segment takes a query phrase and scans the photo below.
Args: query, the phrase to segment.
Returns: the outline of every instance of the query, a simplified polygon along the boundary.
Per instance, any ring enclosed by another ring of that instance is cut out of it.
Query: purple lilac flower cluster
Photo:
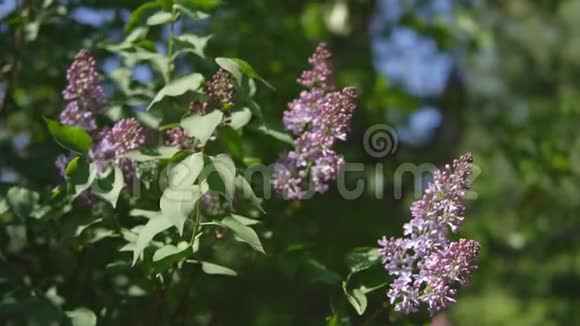
[[[284,154],[276,164],[273,175],[273,188],[287,199],[303,199],[313,192],[324,193],[329,189],[328,183],[336,178],[338,172],[344,163],[343,157],[334,151],[333,147],[336,140],[346,140],[349,129],[352,114],[356,107],[354,103],[357,94],[355,88],[349,87],[336,91],[332,81],[333,71],[330,59],[331,55],[325,44],[320,44],[313,55],[309,59],[312,69],[303,72],[297,82],[307,88],[298,98],[289,103],[288,108],[284,113],[283,122],[286,128],[297,137],[294,142],[294,150]]]
[[[65,124],[79,127],[91,132],[97,129],[95,118],[95,114],[103,113],[105,106],[105,98],[103,89],[101,84],[101,80],[96,71],[96,63],[89,51],[83,49],[76,55],[72,64],[67,71],[67,79],[68,83],[63,93],[63,98],[69,102],[60,115],[60,121]]]
[[[432,181],[428,186],[420,200],[414,202],[411,207],[412,219],[404,225],[404,238],[384,238],[378,241],[383,265],[389,274],[396,277],[391,284],[387,294],[390,299],[391,304],[395,304],[395,310],[407,313],[416,312],[422,303],[426,304],[432,314],[455,302],[457,284],[466,285],[477,266],[480,246],[476,241],[463,239],[453,242],[448,239],[449,231],[456,233],[464,219],[465,207],[463,202],[469,187],[468,180],[471,172],[473,160],[471,154],[465,154],[443,169],[434,172]]]
[[[125,118],[115,123],[111,129],[104,128],[95,139],[95,144],[91,150],[89,155],[95,163],[100,171],[102,171],[111,164],[118,165],[122,170],[126,182],[131,182],[133,178],[133,166],[131,160],[127,158],[122,158],[121,155],[133,150],[139,149],[145,144],[146,138],[144,129],[135,118]]]
[[[119,157],[123,154],[141,147],[145,142],[145,131],[135,118],[128,118],[120,120],[111,128],[97,126],[95,115],[104,113],[106,101],[100,79],[96,70],[96,63],[89,51],[83,49],[75,57],[73,62],[67,71],[67,79],[68,83],[63,93],[64,99],[69,101],[67,107],[61,112],[60,121],[64,124],[80,127],[90,132],[93,139],[93,147],[89,153],[89,157],[96,164],[98,169],[102,171],[112,164],[120,166],[124,173],[126,182],[131,180],[133,175],[132,163],[129,159]],[[56,164],[63,177],[64,169],[72,157],[68,155],[62,155],[57,158]]]

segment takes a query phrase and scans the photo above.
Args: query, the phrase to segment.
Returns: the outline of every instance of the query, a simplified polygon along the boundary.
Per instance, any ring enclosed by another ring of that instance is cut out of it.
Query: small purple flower
[[[77,102],[80,110],[101,113],[105,105],[105,98],[103,89],[101,84],[101,80],[96,70],[96,62],[88,50],[82,49],[75,57],[73,62],[67,71],[67,78],[68,84],[63,92],[64,99]]]
[[[332,148],[336,140],[346,140],[353,112],[356,107],[354,103],[357,94],[353,88],[345,88],[340,91],[330,91],[335,88],[332,82],[332,68],[330,62],[330,54],[325,45],[321,44],[309,61],[312,66],[312,70],[303,72],[298,82],[311,90],[301,92],[299,98],[289,103],[288,108],[284,113],[283,122],[286,128],[298,137],[294,142],[294,150],[287,153],[280,158],[274,169],[272,182],[275,190],[287,199],[304,199],[309,194],[314,192],[323,193],[329,189],[328,183],[335,179],[344,162],[343,157],[337,154]]]
[[[421,302],[425,303],[430,311],[434,313],[454,303],[458,285],[466,285],[477,266],[480,247],[476,241],[461,239],[457,242],[452,242],[448,239],[449,231],[456,233],[464,219],[465,208],[463,201],[469,186],[469,179],[473,159],[469,153],[455,160],[451,166],[447,165],[443,170],[434,172],[433,180],[428,186],[422,198],[411,205],[412,219],[403,226],[405,238],[384,238],[378,241],[382,263],[389,274],[397,277],[391,284],[387,294],[396,310],[408,313],[417,311]]]
[[[86,130],[90,132],[95,131],[97,128],[96,121],[92,112],[90,111],[84,111],[80,109],[76,100],[68,103],[65,109],[61,113],[59,118],[62,124],[79,127]]]

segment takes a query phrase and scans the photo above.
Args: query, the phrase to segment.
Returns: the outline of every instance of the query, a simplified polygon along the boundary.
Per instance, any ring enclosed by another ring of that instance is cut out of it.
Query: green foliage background
[[[91,212],[78,209],[48,223],[26,221],[16,224],[3,220],[9,210],[5,200],[0,201],[0,286],[21,284],[20,290],[10,294],[15,300],[0,302],[0,323],[26,317],[35,319],[41,324],[62,319],[62,312],[85,306],[98,314],[101,308],[118,309],[118,314],[105,324],[166,325],[320,325],[326,322],[331,325],[414,324],[423,322],[426,316],[404,317],[393,313],[382,290],[371,293],[366,314],[359,317],[345,299],[340,284],[348,272],[345,255],[356,247],[374,246],[379,236],[400,236],[414,192],[412,180],[405,180],[405,197],[397,201],[392,194],[394,170],[404,162],[443,164],[464,151],[471,151],[481,171],[473,186],[478,199],[470,201],[463,236],[482,242],[481,263],[470,287],[460,290],[458,301],[445,315],[457,325],[574,325],[580,300],[580,223],[577,214],[580,209],[580,138],[578,133],[580,68],[580,2],[571,0],[533,1],[480,1],[478,5],[459,6],[455,16],[471,26],[461,38],[451,32],[410,19],[408,24],[438,39],[440,47],[469,42],[461,67],[469,78],[451,80],[438,102],[445,120],[429,143],[418,147],[401,145],[395,154],[378,160],[366,155],[361,142],[366,129],[376,123],[396,124],[390,118],[417,110],[417,100],[378,75],[372,68],[368,29],[375,1],[347,0],[349,31],[344,34],[331,30],[325,18],[333,1],[290,1],[248,0],[223,2],[205,26],[185,26],[193,31],[202,29],[214,35],[206,51],[210,57],[240,57],[252,65],[276,90],[260,87],[256,97],[268,124],[280,130],[282,112],[300,90],[295,80],[318,42],[327,41],[334,52],[339,86],[355,85],[361,93],[351,136],[339,149],[350,162],[363,162],[371,172],[381,162],[384,176],[384,199],[376,200],[370,174],[360,173],[370,187],[365,196],[354,200],[343,199],[336,190],[303,202],[265,201],[260,234],[268,256],[261,256],[216,239],[211,250],[220,261],[235,268],[239,275],[233,278],[206,274],[187,265],[169,286],[159,286],[159,281],[146,276],[139,267],[122,271],[105,267],[117,249],[118,243],[74,236],[74,230]],[[65,71],[75,53],[83,47],[93,50],[99,62],[112,55],[101,47],[110,35],[123,35],[122,12],[134,10],[142,1],[111,0],[58,2],[22,0],[17,10],[4,18],[0,32],[0,63],[5,94],[0,115],[0,167],[16,171],[17,179],[0,184],[0,199],[16,184],[38,192],[42,200],[58,182],[53,163],[60,149],[52,140],[41,116],[56,117],[64,105],[60,92],[65,86]],[[247,155],[273,163],[285,146],[253,132],[243,135]],[[78,7],[115,10],[115,18],[99,27],[79,24],[68,14]],[[384,282],[387,276],[380,269],[355,277],[352,282]],[[207,72],[216,68],[206,63],[182,60],[183,70]],[[31,143],[22,149],[14,144],[14,138],[28,134]],[[27,204],[38,200],[34,194],[25,194]],[[126,214],[128,207],[117,207],[117,212]]]

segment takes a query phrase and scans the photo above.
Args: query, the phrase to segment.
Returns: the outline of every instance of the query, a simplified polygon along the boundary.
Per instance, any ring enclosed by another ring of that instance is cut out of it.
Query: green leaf
[[[132,209],[129,213],[130,216],[140,216],[145,217],[149,219],[161,217],[164,215],[160,212],[162,211],[152,211],[140,209]]]
[[[0,215],[1,215],[9,211],[10,209],[10,208],[6,199],[2,198],[0,198]]]
[[[169,256],[174,255],[182,251],[175,246],[171,244],[168,244],[156,250],[152,258],[153,262],[156,262],[165,258]]]
[[[182,95],[187,92],[197,90],[201,85],[203,81],[203,76],[198,73],[194,73],[179,78],[171,82],[160,90],[156,95],[152,101],[147,108],[147,110],[151,109],[154,105],[162,100],[166,97],[174,97]]]
[[[160,204],[161,212],[171,221],[172,225],[176,227],[180,235],[183,234],[184,223],[195,208],[196,203],[203,194],[199,185],[191,186],[185,186],[178,188],[166,188],[164,191],[160,200]]]
[[[347,255],[346,262],[350,269],[351,273],[356,273],[370,268],[375,265],[379,264],[380,260],[379,261],[380,256],[378,248],[365,247],[361,248],[357,248]]]
[[[129,158],[134,161],[140,162],[144,162],[148,161],[166,159],[171,159],[179,150],[178,148],[166,146],[161,146],[156,149],[145,152],[141,150],[130,151],[120,156],[123,157]]]
[[[146,25],[151,26],[160,25],[168,23],[172,21],[174,17],[172,13],[164,11],[159,11],[148,17],[146,21]]]
[[[67,315],[71,322],[72,326],[97,326],[97,318],[95,314],[90,310],[86,308],[78,308],[70,311],[66,311],[66,315]]]
[[[83,231],[94,225],[101,223],[103,220],[102,218],[98,218],[93,220],[88,222],[89,223],[84,223],[77,226],[74,233],[74,236],[77,237],[82,234]]]
[[[264,125],[265,121],[264,120],[263,114],[260,106],[252,99],[246,99],[245,102],[249,107],[252,113],[257,116],[261,124]],[[263,127],[267,129],[265,126],[261,126]]]
[[[160,72],[163,78],[165,83],[169,84],[168,75],[169,60],[170,59],[159,53],[148,51],[141,48],[136,48],[129,52],[124,51],[120,52],[125,61],[127,66],[131,67],[137,64],[142,61],[147,61],[151,63],[156,70]]]
[[[374,291],[384,287],[388,285],[389,283],[390,282],[386,282],[381,284],[368,288],[365,286],[364,285],[360,287],[361,291],[365,294],[367,294]]]
[[[193,185],[195,181],[198,177],[204,166],[204,159],[202,153],[194,153],[185,158],[175,165],[168,167],[168,183],[170,188],[175,188],[188,187]]]
[[[344,291],[347,298],[350,303],[359,315],[362,315],[366,309],[367,305],[367,300],[366,296],[362,290],[360,289],[354,289],[351,295],[346,289]]]
[[[261,223],[261,221],[253,219],[248,218],[240,215],[235,214],[231,214],[232,219],[233,218],[242,224],[246,226],[254,225],[260,223]]]
[[[187,48],[187,52],[191,52],[197,55],[202,58],[205,58],[205,49],[208,42],[212,37],[211,35],[204,36],[200,36],[193,34],[185,33],[175,38],[180,42],[184,43],[192,47]],[[184,50],[186,49],[181,49]]]
[[[186,259],[188,255],[192,254],[192,248],[187,242],[183,241],[176,246],[169,244],[162,247],[156,250],[154,254],[152,259],[154,263],[155,271],[160,272],[167,270],[171,266]]]
[[[223,266],[208,262],[202,261],[201,263],[203,272],[207,274],[214,275],[222,275],[233,276],[237,276],[237,272],[229,268]]]
[[[198,139],[203,146],[211,136],[216,128],[221,122],[223,117],[223,113],[219,110],[215,110],[210,113],[206,115],[194,114],[185,118],[181,121],[180,125],[189,136]]]
[[[240,111],[232,112],[229,124],[232,128],[236,130],[240,129],[249,123],[252,117],[252,113],[250,109],[246,107]]]
[[[125,183],[122,170],[118,166],[114,166],[114,168],[102,179],[97,179],[97,182],[94,184],[92,189],[93,193],[109,202],[115,209],[120,193],[125,185]]]
[[[305,262],[305,268],[307,273],[309,274],[312,281],[319,282],[331,285],[338,284],[341,279],[340,275],[318,261],[312,258],[308,258]]]
[[[137,27],[145,16],[151,12],[162,8],[161,4],[156,1],[148,1],[137,8],[132,12],[129,18],[125,27],[125,31],[130,31]]]
[[[16,186],[9,189],[6,195],[6,200],[8,205],[11,209],[18,217],[23,218],[28,218],[31,214],[38,203],[39,197],[38,193],[22,187]]]
[[[224,184],[226,197],[229,201],[233,200],[235,186],[236,168],[234,163],[230,157],[226,154],[221,154],[210,158],[214,167],[216,171],[219,175]]]
[[[290,135],[264,126],[260,126],[257,130],[259,132],[265,135],[267,135],[287,144],[291,145],[295,144],[293,139]]]
[[[205,19],[209,17],[209,15],[201,11],[200,11],[193,9],[193,10],[184,6],[180,4],[174,4],[173,6],[174,10],[175,10],[191,18],[196,20],[200,20]]]
[[[214,0],[181,0],[180,3],[184,6],[190,9],[195,10],[210,11],[220,6],[221,2]]]
[[[218,138],[221,143],[224,144],[228,152],[234,157],[239,160],[243,160],[244,156],[244,144],[241,135],[230,126],[225,126],[218,129]]]
[[[90,188],[94,181],[97,175],[97,166],[93,163],[88,164],[87,160],[83,159],[80,157],[75,157],[70,161],[65,170],[65,174],[68,182],[72,184],[74,192],[72,195],[73,199],[89,188]]]
[[[152,240],[156,235],[168,229],[173,225],[172,221],[162,214],[158,214],[160,215],[150,218],[143,228],[140,230],[135,246],[133,253],[133,260],[132,265],[134,265],[142,254],[145,248]]]
[[[221,222],[224,226],[228,228],[234,232],[235,238],[237,241],[244,242],[250,245],[254,249],[264,254],[266,254],[261,243],[259,238],[255,231],[251,228],[241,223],[233,217],[225,217]]]
[[[256,72],[247,62],[237,58],[231,58],[219,57],[214,60],[221,68],[231,73],[235,77],[240,87],[242,84],[242,76],[245,75],[251,78],[259,80],[269,88],[274,89],[274,87],[256,73]]]
[[[247,180],[243,176],[239,175],[235,179],[235,187],[238,194],[241,194],[242,198],[249,200],[252,204],[263,212],[262,203],[262,199],[258,198],[255,194],[253,190]]]
[[[144,111],[146,112],[136,112],[135,115],[138,120],[144,125],[152,129],[158,129],[161,123],[162,119],[162,118],[159,113],[155,113]]]
[[[84,155],[88,153],[92,146],[92,138],[84,129],[62,124],[56,121],[44,118],[50,133],[59,145],[73,152]]]

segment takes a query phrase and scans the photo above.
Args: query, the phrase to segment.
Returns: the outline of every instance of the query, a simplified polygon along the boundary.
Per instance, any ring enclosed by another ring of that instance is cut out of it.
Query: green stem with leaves
[[[175,32],[174,27],[175,20],[174,22],[173,18],[169,26],[168,37],[167,59],[167,72],[168,76],[167,77],[168,81],[170,81],[172,77],[173,67],[173,57],[175,44],[174,43]],[[172,14],[175,18],[175,13],[173,10]]]

